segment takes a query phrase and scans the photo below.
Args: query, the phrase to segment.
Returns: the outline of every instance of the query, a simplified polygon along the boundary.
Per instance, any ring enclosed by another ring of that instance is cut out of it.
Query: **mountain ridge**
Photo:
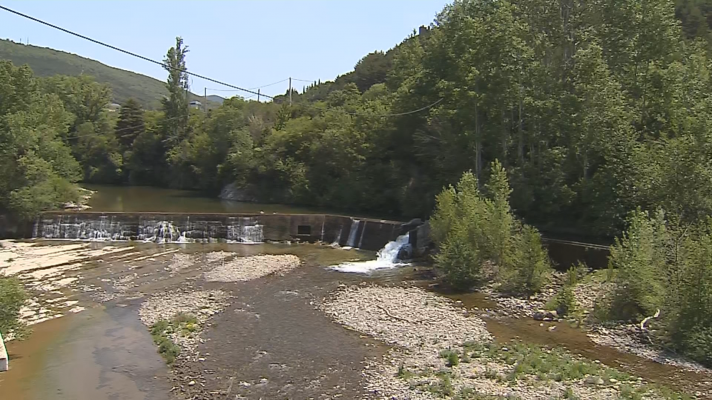
[[[63,75],[76,76],[84,74],[93,76],[97,82],[108,84],[112,90],[112,101],[120,104],[131,98],[135,99],[146,109],[156,109],[160,107],[160,100],[168,93],[164,82],[149,76],[111,66],[89,58],[73,53],[35,45],[18,43],[8,39],[0,39],[0,60],[8,60],[19,66],[27,64],[37,76],[46,77],[57,75]],[[204,97],[191,93],[190,100],[204,101]],[[208,97],[208,102],[218,104],[222,102],[213,95]]]

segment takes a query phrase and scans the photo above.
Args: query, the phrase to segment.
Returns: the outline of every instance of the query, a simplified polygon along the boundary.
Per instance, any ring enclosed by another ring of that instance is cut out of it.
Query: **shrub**
[[[658,212],[655,218],[650,218],[648,214],[639,209],[630,215],[628,219],[629,228],[620,239],[616,238],[615,244],[610,248],[609,267],[617,269],[615,281],[617,289],[610,304],[609,317],[624,320],[639,320],[644,317],[652,315],[663,305],[666,269],[665,262],[666,231],[663,212]]]
[[[559,291],[547,304],[546,308],[550,310],[556,310],[560,316],[564,316],[572,314],[577,311],[577,306],[575,296],[573,290],[578,283],[580,267],[575,266],[570,268],[567,272],[566,277],[566,282]]]
[[[27,328],[19,319],[20,310],[27,298],[27,295],[22,284],[17,278],[11,277],[0,277],[0,332],[4,337],[11,333],[17,338],[21,338],[28,333]]]
[[[523,294],[531,294],[540,291],[543,286],[547,283],[551,273],[551,265],[547,255],[541,244],[541,237],[536,228],[530,226],[524,225],[521,230],[514,237],[513,244],[511,264],[505,266],[506,273],[503,274],[503,289]]]
[[[456,186],[447,188],[436,197],[436,208],[431,221],[431,237],[439,247],[439,253],[435,259],[435,264],[444,274],[446,282],[459,289],[468,289],[484,278],[483,263],[491,260],[498,268],[502,289],[529,294],[538,291],[545,284],[552,267],[541,244],[541,237],[535,228],[519,223],[513,216],[508,200],[511,190],[507,181],[506,172],[499,162],[495,161],[492,165],[490,177],[482,194],[479,189],[479,182],[472,172],[465,172]]]

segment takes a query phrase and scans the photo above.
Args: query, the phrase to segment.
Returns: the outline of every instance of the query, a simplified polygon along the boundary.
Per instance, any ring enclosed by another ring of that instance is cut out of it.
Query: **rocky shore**
[[[496,398],[546,399],[559,398],[616,399],[625,394],[635,394],[647,399],[664,398],[653,389],[645,386],[637,379],[610,368],[578,358],[561,350],[542,349],[521,344],[494,344],[483,320],[470,314],[447,299],[417,288],[366,286],[341,287],[331,298],[323,300],[320,308],[335,321],[351,329],[383,341],[394,346],[384,358],[368,360],[364,372],[365,384],[372,399],[430,399],[446,397],[479,398],[466,396],[490,396]]]
[[[230,282],[247,281],[273,274],[283,274],[299,266],[300,262],[299,258],[293,255],[258,255],[249,257],[238,257],[228,262],[222,262],[209,271],[207,271],[204,275],[206,281],[221,282]]]

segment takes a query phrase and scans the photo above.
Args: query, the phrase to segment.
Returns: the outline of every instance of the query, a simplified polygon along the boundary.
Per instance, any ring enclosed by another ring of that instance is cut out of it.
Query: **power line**
[[[285,82],[289,80],[289,78],[285,78],[287,79],[280,80],[280,81],[265,85],[252,88],[251,88],[252,90],[257,89],[259,89],[276,85],[277,84]]]
[[[178,70],[180,69],[168,65],[164,63],[117,47],[100,41],[80,34],[58,26],[11,9],[4,6],[0,5],[0,9],[33,21],[50,27],[94,43],[152,63],[167,69]],[[214,83],[232,88],[241,91],[247,92],[253,94],[257,94],[256,92],[233,85],[195,73],[190,72],[186,70],[179,70],[182,72],[188,75],[203,79]],[[260,95],[269,98],[273,98],[272,96],[264,95]]]

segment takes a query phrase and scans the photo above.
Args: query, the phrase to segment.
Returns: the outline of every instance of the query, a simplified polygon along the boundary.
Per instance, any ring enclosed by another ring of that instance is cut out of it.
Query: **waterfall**
[[[116,222],[113,216],[102,216],[95,220],[82,220],[76,217],[59,215],[56,219],[46,219],[37,221],[33,230],[33,237],[45,239],[81,240],[100,241],[123,240],[129,240],[130,233],[126,231],[120,222]]]
[[[388,242],[384,247],[377,252],[377,259],[363,262],[353,262],[340,264],[330,268],[340,272],[355,273],[369,273],[376,270],[383,269],[389,269],[410,264],[398,259],[399,253],[404,246],[409,246],[410,235],[406,234],[398,237],[395,241]]]
[[[164,243],[185,243],[189,241],[172,222],[166,220],[150,223],[154,221],[145,221],[149,224],[141,224],[138,239],[147,242],[153,242],[161,244]]]
[[[360,225],[361,220],[352,219],[351,227],[350,228],[350,232],[347,240],[346,247],[348,247],[352,248],[356,246],[356,242],[358,230]]]
[[[263,229],[263,225],[258,224],[253,218],[245,217],[239,218],[230,218],[227,228],[227,241],[234,243],[255,244],[264,242]]]

